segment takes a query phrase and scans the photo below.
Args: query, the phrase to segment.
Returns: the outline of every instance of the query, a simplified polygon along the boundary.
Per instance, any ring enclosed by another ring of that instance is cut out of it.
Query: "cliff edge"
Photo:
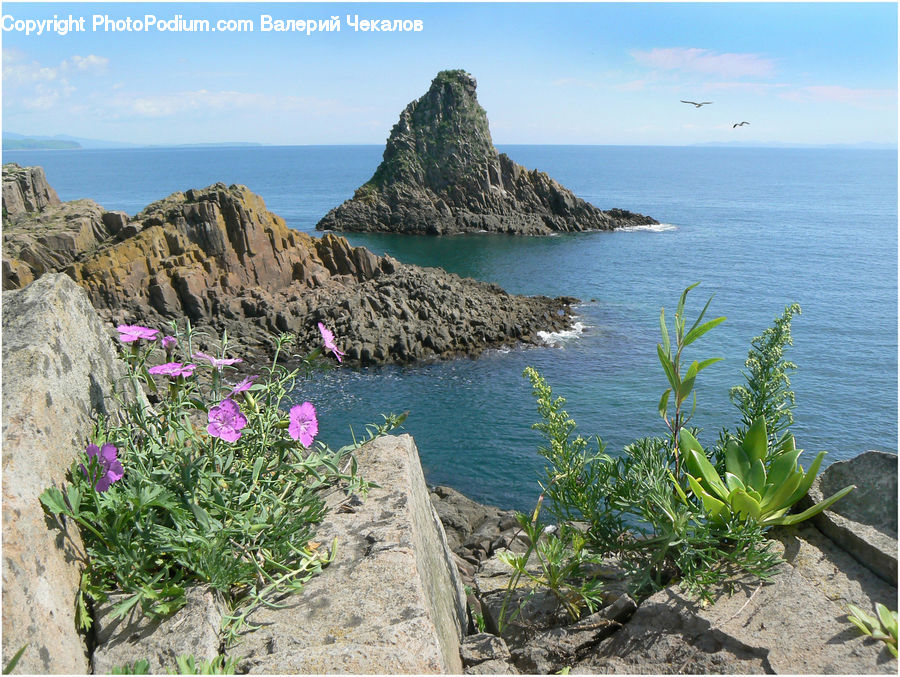
[[[426,94],[406,107],[392,130],[381,163],[370,180],[356,190],[354,197],[331,211],[315,226],[320,230],[353,231],[378,231],[440,235],[482,231],[526,235],[544,235],[560,232],[603,230],[658,223],[650,217],[619,209],[603,211],[586,202],[542,172],[523,168],[493,146],[485,111],[476,100],[476,80],[464,70],[451,70],[438,73]]]

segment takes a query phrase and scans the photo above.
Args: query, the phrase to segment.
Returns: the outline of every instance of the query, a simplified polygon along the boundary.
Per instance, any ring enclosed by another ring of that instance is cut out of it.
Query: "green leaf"
[[[724,475],[724,480],[726,485],[731,493],[737,489],[744,491],[746,488],[742,480],[730,472],[726,471]]]
[[[771,463],[768,474],[768,483],[780,486],[797,468],[797,460],[802,451],[796,449],[793,451],[785,453],[778,457]]]
[[[2,674],[11,674],[15,668],[24,652],[28,646],[28,644],[24,644],[14,655],[3,669]]]
[[[744,516],[755,520],[759,519],[761,513],[760,504],[744,491],[739,489],[731,493],[730,502],[732,510]]]
[[[66,493],[73,516],[78,516],[80,513],[81,493],[73,484],[67,487]]]
[[[685,337],[682,344],[685,346],[689,345],[697,339],[726,320],[726,317],[722,316],[713,320],[711,320],[691,330]]]
[[[40,497],[40,501],[52,515],[64,514],[71,516],[71,512],[66,503],[62,492],[54,486],[45,490]]]
[[[662,418],[665,419],[666,417],[668,402],[669,397],[672,391],[670,387],[663,394],[659,401],[658,410]]]
[[[793,504],[788,501],[803,478],[801,471],[797,471],[780,484],[774,492],[768,495],[766,499],[762,502],[762,510],[766,513],[784,508],[788,508]]]
[[[705,491],[694,477],[688,474],[687,478],[693,494],[701,499],[705,510],[711,519],[724,519],[723,510],[724,512],[727,504],[712,496]]]
[[[680,405],[690,393],[693,387],[695,378],[691,377],[683,380],[676,393],[676,401],[677,405]]]
[[[843,489],[832,496],[801,513],[787,516],[775,521],[770,522],[765,519],[762,524],[784,525],[785,526],[796,524],[812,517],[826,509],[838,500],[857,487],[854,484]]]
[[[767,478],[763,461],[758,459],[753,461],[750,468],[749,474],[746,478],[746,485],[760,493],[764,492],[766,486]]]
[[[670,361],[669,357],[664,353],[661,345],[657,344],[657,350],[660,362],[665,372],[667,378],[674,391],[677,392],[679,384],[678,376],[675,372],[673,364]]]
[[[714,491],[723,499],[727,496],[729,492],[714,468],[706,457],[696,439],[686,430],[682,428],[680,432],[682,452],[689,469],[699,475],[710,489]]]
[[[871,634],[871,630],[879,623],[876,618],[855,605],[851,604],[848,604],[848,608],[851,612],[852,616],[850,618],[852,621],[854,618],[858,621],[857,625],[863,629],[866,634]],[[867,627],[864,627],[859,624],[863,624]]]
[[[674,475],[670,470],[669,477],[673,484],[675,488],[676,492],[683,503],[687,504],[688,500],[686,495],[684,491],[674,476]]]
[[[851,615],[852,616],[848,616],[848,620],[860,630],[864,634],[870,636],[872,635],[872,631],[869,627],[856,617]]]
[[[660,317],[660,324],[663,342],[662,345],[664,353],[667,357],[671,357],[671,345],[667,327],[665,321],[664,308],[661,308]]]
[[[792,496],[790,500],[791,504],[795,503],[807,494],[818,472],[822,462],[827,452],[821,451],[816,457]]]
[[[727,471],[738,477],[744,478],[749,476],[750,468],[751,464],[741,446],[734,440],[730,440],[726,443],[724,454],[726,467]]]
[[[698,286],[700,283],[699,281],[689,286],[683,291],[678,304],[676,312],[676,315],[682,315],[688,292]]]
[[[765,461],[767,453],[767,448],[768,444],[767,439],[766,422],[764,417],[760,416],[753,421],[744,438],[742,446],[752,464],[757,459]]]
[[[897,612],[891,612],[883,603],[876,603],[876,610],[882,626],[891,635],[896,638],[898,633],[898,623]]]
[[[256,460],[253,467],[252,474],[252,482],[255,483],[258,481],[258,478],[263,466],[264,461],[265,461],[264,457],[260,456]]]

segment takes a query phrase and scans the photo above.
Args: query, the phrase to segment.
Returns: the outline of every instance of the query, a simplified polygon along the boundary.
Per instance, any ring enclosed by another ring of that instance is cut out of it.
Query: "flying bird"
[[[699,108],[704,105],[711,104],[714,102],[696,102],[683,100],[679,100],[683,103],[691,104],[698,108]]]
[[[733,124],[733,128],[739,127],[737,126],[749,125],[750,123],[746,121],[742,121],[742,122]]]

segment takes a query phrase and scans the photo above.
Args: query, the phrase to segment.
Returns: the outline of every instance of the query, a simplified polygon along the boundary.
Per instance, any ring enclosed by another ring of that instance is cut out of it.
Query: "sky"
[[[439,70],[463,68],[477,78],[479,102],[486,110],[496,144],[690,145],[699,143],[808,144],[897,144],[897,3],[312,3],[2,3],[2,127],[5,132],[50,136],[59,134],[141,144],[248,142],[268,144],[383,144],[404,106],[424,93]],[[173,19],[250,20],[254,31],[174,32],[93,30],[93,15],[135,21],[153,14],[159,23]],[[262,32],[263,14],[279,20],[340,17],[340,32]],[[84,16],[85,32],[25,34],[25,21]],[[347,21],[352,18],[421,21],[422,31],[356,31]],[[700,109],[680,101],[712,101]]]

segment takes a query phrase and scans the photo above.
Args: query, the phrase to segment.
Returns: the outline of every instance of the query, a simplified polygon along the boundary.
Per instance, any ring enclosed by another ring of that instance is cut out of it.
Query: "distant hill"
[[[2,150],[69,150],[80,149],[83,147],[78,143],[73,141],[54,139],[47,139],[23,137],[24,138],[10,138],[4,137],[2,140]]]

